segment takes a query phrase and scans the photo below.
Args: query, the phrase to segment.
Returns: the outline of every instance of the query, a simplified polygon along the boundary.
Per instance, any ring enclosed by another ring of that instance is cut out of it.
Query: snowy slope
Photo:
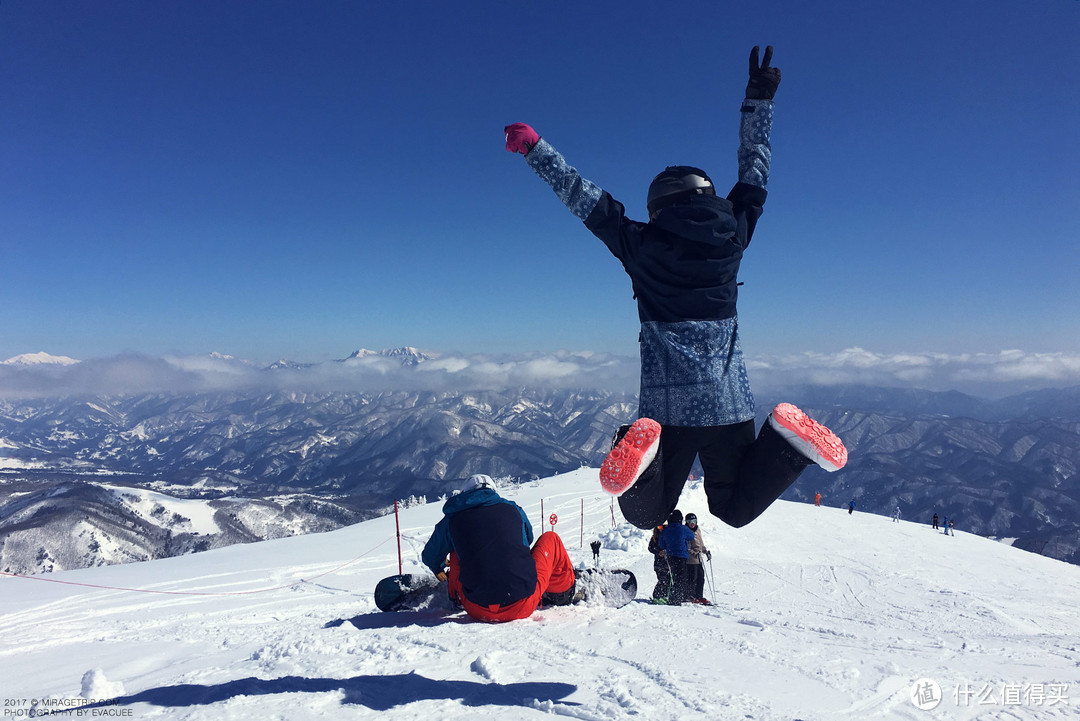
[[[144,489],[98,484],[115,494],[118,503],[122,504],[139,517],[157,525],[179,530],[204,534],[215,534],[222,531],[214,519],[216,511],[209,502],[201,499],[181,499]]]
[[[398,571],[392,516],[321,534],[275,540],[150,562],[52,574],[51,582],[0,576],[0,665],[5,709],[75,708],[85,698],[114,700],[94,710],[139,719],[527,719],[553,715],[581,719],[1074,719],[1080,702],[1080,568],[962,533],[950,538],[922,526],[836,509],[780,502],[745,530],[729,529],[708,516],[701,488],[691,488],[680,508],[698,513],[713,557],[715,607],[662,607],[639,601],[617,610],[589,606],[541,610],[529,619],[502,625],[477,624],[450,612],[382,614],[374,608],[370,592],[378,579]],[[602,564],[632,568],[646,597],[654,581],[645,533],[613,522],[610,498],[597,491],[596,470],[583,469],[506,492],[526,509],[535,526],[552,513],[575,562],[591,561],[590,540],[603,539]],[[442,509],[433,502],[401,513],[406,570],[417,570],[419,552]],[[934,711],[919,710],[911,699],[912,687],[924,677],[938,683],[943,699]],[[72,583],[141,589],[134,592],[65,584]],[[327,621],[352,617],[356,621],[327,627]]]

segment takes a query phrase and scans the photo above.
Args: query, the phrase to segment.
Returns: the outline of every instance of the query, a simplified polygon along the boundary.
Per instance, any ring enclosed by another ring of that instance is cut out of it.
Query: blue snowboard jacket
[[[442,571],[445,558],[453,550],[458,556],[462,589],[467,599],[479,606],[506,605],[530,596],[535,590],[538,582],[536,568],[530,552],[533,539],[532,527],[523,510],[516,503],[502,498],[493,489],[479,488],[450,497],[443,506],[444,516],[436,526],[421,555],[422,562],[436,574]]]
[[[525,157],[528,163],[553,189],[558,197],[619,260],[631,279],[641,325],[640,337],[641,373],[639,416],[652,418],[663,425],[702,427],[740,423],[754,418],[754,402],[738,336],[737,303],[737,276],[741,260],[763,211],[771,154],[769,142],[773,111],[772,100],[744,100],[738,154],[739,179],[726,198],[703,195],[664,209],[648,224],[626,218],[624,206],[593,183],[585,179],[542,137]]]
[[[659,547],[670,557],[685,559],[689,559],[689,548],[695,537],[693,532],[686,526],[682,524],[669,523],[661,533],[658,542]]]

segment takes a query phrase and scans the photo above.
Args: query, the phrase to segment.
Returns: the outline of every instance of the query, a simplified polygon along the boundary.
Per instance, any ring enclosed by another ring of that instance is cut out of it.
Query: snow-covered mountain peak
[[[355,360],[374,357],[380,357],[398,360],[404,366],[414,366],[437,356],[426,353],[414,347],[404,346],[398,348],[375,351],[361,348],[350,355],[345,361]]]
[[[33,366],[54,365],[65,366],[77,364],[81,361],[65,356],[52,355],[44,352],[38,352],[36,353],[28,353],[17,355],[4,361],[0,361],[1,365],[26,366]]]

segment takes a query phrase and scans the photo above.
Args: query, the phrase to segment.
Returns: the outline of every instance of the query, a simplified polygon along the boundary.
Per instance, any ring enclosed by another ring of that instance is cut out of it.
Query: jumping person
[[[624,518],[644,530],[662,524],[677,504],[695,456],[701,460],[710,512],[736,528],[754,520],[813,463],[833,472],[846,464],[847,452],[839,437],[788,402],[777,405],[755,438],[754,402],[739,340],[736,306],[739,265],[763,210],[771,156],[770,139],[774,95],[780,80],[780,70],[770,66],[771,45],[759,64],[759,47],[751,50],[746,98],[741,107],[738,180],[725,199],[717,195],[712,181],[703,170],[690,166],[670,166],[652,180],[647,195],[648,223],[627,219],[624,206],[569,165],[560,153],[527,124],[518,123],[505,127],[506,150],[523,154],[530,167],[552,187],[558,197],[622,263],[632,282],[640,323],[641,381],[637,422],[622,430],[601,469],[601,486],[618,496]]]

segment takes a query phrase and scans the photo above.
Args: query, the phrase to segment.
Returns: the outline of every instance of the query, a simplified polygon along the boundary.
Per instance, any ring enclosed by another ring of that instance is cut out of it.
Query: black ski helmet
[[[648,217],[653,218],[658,211],[691,196],[701,194],[716,195],[712,181],[703,170],[690,166],[669,166],[654,178],[649,187],[647,201]]]

